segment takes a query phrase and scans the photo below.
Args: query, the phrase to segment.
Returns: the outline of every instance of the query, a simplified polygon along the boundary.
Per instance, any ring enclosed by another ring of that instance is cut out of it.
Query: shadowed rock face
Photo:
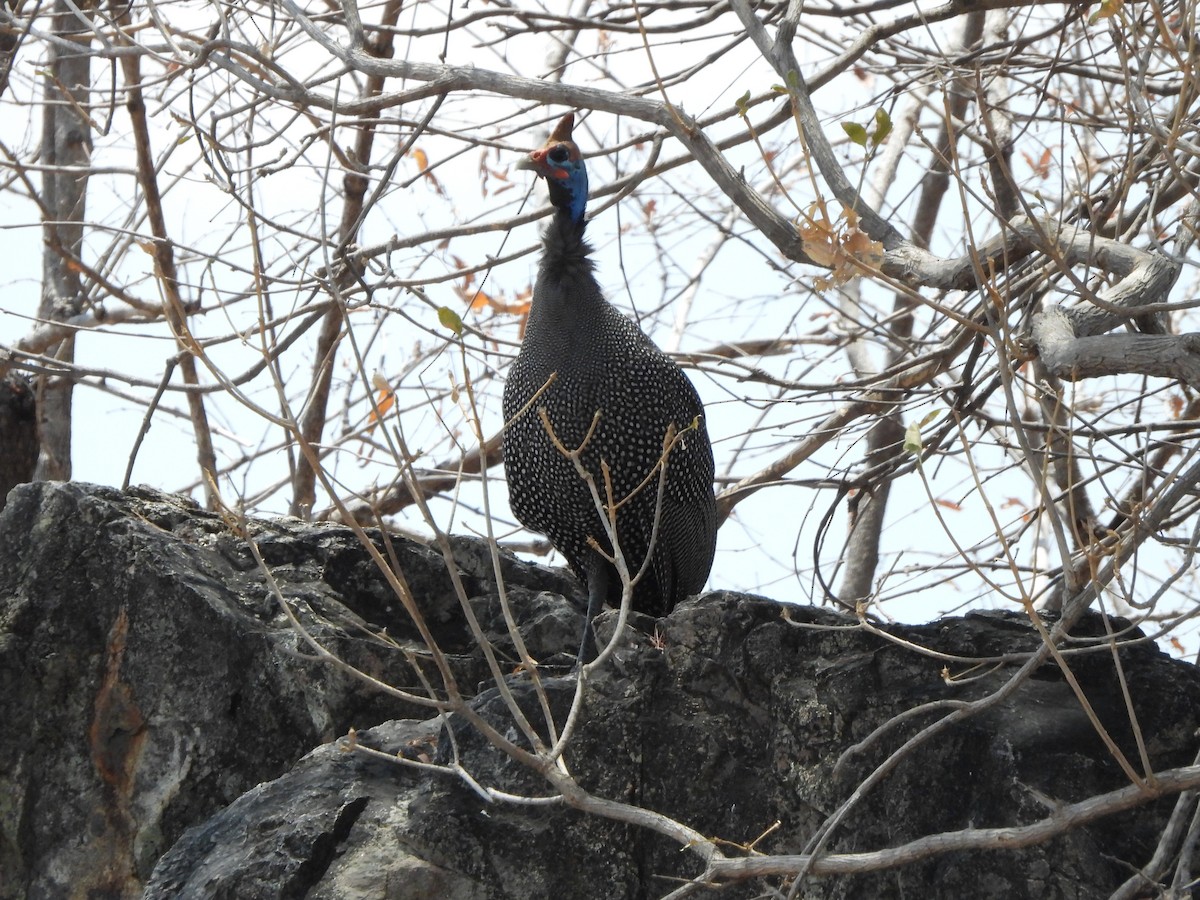
[[[22,374],[11,372],[0,380],[0,511],[4,508],[8,492],[15,486],[33,479],[39,452],[35,396],[32,384]]]
[[[221,520],[169,495],[44,483],[19,487],[0,517],[0,883],[0,898],[119,897],[256,898],[647,898],[663,896],[700,869],[696,857],[663,838],[559,806],[520,807],[486,803],[460,780],[345,751],[334,738],[356,726],[362,744],[432,762],[451,758],[451,737],[423,708],[387,697],[306,656],[243,543]],[[852,761],[841,779],[831,774],[838,756],[896,713],[931,700],[978,698],[1002,683],[1011,667],[953,686],[939,675],[945,663],[852,628],[833,613],[792,607],[788,623],[775,602],[720,592],[681,605],[667,619],[634,622],[657,637],[630,632],[608,668],[589,686],[585,718],[568,758],[571,770],[592,792],[675,816],[705,834],[745,845],[779,822],[757,850],[799,853],[815,828],[893,748],[933,718],[910,720]],[[948,730],[901,764],[834,835],[831,851],[871,851],[950,829],[1012,826],[1045,818],[1054,806],[1127,784],[1055,667],[1047,667],[1003,706]],[[1173,797],[1025,849],[944,855],[881,874],[811,879],[803,897],[1103,898],[1151,858]],[[301,601],[301,617],[330,648],[384,680],[413,687],[403,656],[369,636],[383,627],[402,644],[414,635],[400,607],[348,529],[283,520],[249,525],[286,597]],[[1191,763],[1200,719],[1200,680],[1195,669],[1139,644],[1121,655],[1151,762],[1158,768]],[[482,684],[474,708],[507,733],[515,733],[473,645],[438,552],[392,537],[395,553],[464,690]],[[504,557],[501,564],[522,632],[535,658],[569,664],[581,631],[578,584],[563,573]],[[905,640],[958,656],[997,656],[1036,647],[1037,636],[1018,616],[988,614],[893,630]],[[480,784],[527,794],[549,793],[537,776],[497,752],[463,721],[451,719],[459,761]],[[1110,653],[1071,656],[1072,669],[1117,743],[1138,764]],[[471,604],[504,659],[506,648],[486,544],[457,539],[455,549]],[[549,701],[561,718],[570,702],[572,683],[551,678]],[[513,675],[510,687],[535,722],[538,709],[525,676]],[[717,896],[755,897],[762,887],[742,885]],[[1088,620],[1075,634],[1100,633],[1100,622]]]

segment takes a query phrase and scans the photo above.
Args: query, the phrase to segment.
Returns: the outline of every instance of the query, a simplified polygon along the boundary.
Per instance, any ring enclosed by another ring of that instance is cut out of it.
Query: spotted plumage
[[[663,454],[664,437],[672,424],[681,437],[667,456],[667,472],[651,566],[633,591],[633,608],[660,616],[703,586],[711,567],[715,545],[714,465],[701,402],[690,380],[639,328],[605,300],[592,272],[591,247],[584,238],[588,175],[578,148],[571,138],[573,115],[562,118],[547,144],[517,165],[545,177],[555,212],[543,235],[544,249],[521,350],[508,374],[502,405],[508,425],[504,441],[506,473],[513,512],[527,528],[545,534],[589,587],[589,622],[605,601],[619,603],[622,586],[614,568],[588,545],[589,536],[611,550],[591,495],[572,463],[553,444],[538,413],[544,407],[558,439],[570,450],[582,445],[598,410],[600,419],[581,456],[604,496],[601,460],[607,463],[616,500],[618,541],[632,573],[637,573],[648,553],[658,505],[659,479],[655,470]],[[553,374],[554,380],[530,405]],[[585,655],[591,642],[585,634]]]

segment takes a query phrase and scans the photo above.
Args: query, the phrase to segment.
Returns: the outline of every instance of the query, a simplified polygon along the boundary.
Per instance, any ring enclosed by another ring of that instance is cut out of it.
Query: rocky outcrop
[[[0,511],[4,506],[7,495],[14,486],[32,480],[35,473],[39,450],[36,402],[34,385],[21,373],[11,371],[0,375]]]
[[[502,754],[459,716],[444,722],[315,658],[286,618],[239,530],[250,534],[286,599],[311,633],[342,658],[386,683],[420,688],[409,662],[418,643],[412,623],[353,534],[345,528],[289,520],[229,523],[168,494],[36,483],[16,488],[0,518],[0,889],[0,898],[125,897],[246,898],[648,898],[664,896],[702,868],[696,856],[660,835],[554,804],[489,803],[470,783],[539,798],[553,793],[539,776]],[[639,618],[612,660],[588,686],[581,725],[567,755],[572,774],[594,794],[655,810],[725,842],[729,852],[795,853],[886,754],[939,714],[935,711],[903,721],[833,774],[840,755],[897,714],[926,702],[970,700],[993,691],[1040,641],[1021,615],[989,614],[892,629],[893,641],[834,614],[727,592],[687,602],[658,623]],[[1056,666],[1050,663],[1003,704],[952,727],[905,758],[832,834],[828,849],[841,853],[893,847],[927,834],[1037,822],[1067,804],[1129,784]],[[1167,797],[1024,848],[936,854],[885,872],[809,878],[803,897],[1106,898],[1152,856],[1175,799]],[[441,554],[417,542],[371,534],[401,569],[460,686],[479,689],[471,707],[504,734],[516,729],[469,631]],[[1192,763],[1200,724],[1200,680],[1195,669],[1136,641],[1120,651],[1121,666],[1151,764],[1158,769]],[[580,633],[578,585],[566,574],[503,556],[501,570],[522,637],[547,669],[547,703],[561,723],[575,686],[566,673]],[[459,539],[452,546],[465,595],[505,666],[508,689],[537,722],[540,709],[526,673],[517,670],[501,615],[486,543]],[[1111,651],[1072,654],[1071,667],[1097,716],[1129,759],[1139,758]],[[343,737],[353,726],[358,743],[413,762],[415,766],[348,749]],[[988,659],[972,678],[947,681],[941,669],[964,672],[970,664],[951,660]],[[1074,628],[1078,649],[1104,629],[1097,619]],[[763,884],[728,887],[721,897],[758,897]]]
[[[0,898],[139,897],[157,860],[180,836],[261,782],[280,776],[312,748],[358,727],[430,712],[392,699],[333,668],[316,662],[283,615],[245,542],[221,519],[179,498],[150,491],[121,492],[78,484],[37,483],[16,488],[0,518],[0,722]],[[370,638],[371,630],[386,628],[398,642],[411,641],[416,633],[365,552],[349,530],[285,520],[248,526],[274,577],[317,637],[344,659],[383,680],[409,685],[413,678],[402,654]],[[454,656],[462,683],[474,685],[487,672],[476,657],[440,555],[415,542],[394,539],[390,543],[441,645]],[[537,580],[562,590],[571,583],[554,571],[507,560],[515,597],[529,612],[533,635],[560,627],[579,640],[577,618],[566,603],[547,613],[521,580]],[[467,572],[466,588],[487,607],[485,581]],[[465,566],[491,565],[469,544],[458,554]]]

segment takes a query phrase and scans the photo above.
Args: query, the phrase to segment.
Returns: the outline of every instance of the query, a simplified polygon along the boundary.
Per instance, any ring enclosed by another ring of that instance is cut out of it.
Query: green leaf
[[[875,119],[876,127],[872,137],[872,141],[875,146],[880,146],[891,132],[893,127],[889,114],[882,107],[876,110]]]
[[[456,336],[461,337],[463,329],[462,319],[456,312],[445,306],[438,307],[438,318],[441,325],[452,331]]]
[[[1088,24],[1092,25],[1104,19],[1114,17],[1121,9],[1123,5],[1123,0],[1104,0],[1099,7],[1089,18]]]
[[[851,141],[859,146],[866,147],[868,139],[868,136],[865,127],[857,123],[848,122],[844,122],[840,125]]]
[[[742,96],[735,101],[735,106],[739,115],[744,118],[748,116],[748,104],[751,97],[751,93],[748,89]]]
[[[914,422],[909,424],[905,429],[904,450],[907,452],[915,455],[919,455],[923,448],[923,444],[920,429],[920,424]]]

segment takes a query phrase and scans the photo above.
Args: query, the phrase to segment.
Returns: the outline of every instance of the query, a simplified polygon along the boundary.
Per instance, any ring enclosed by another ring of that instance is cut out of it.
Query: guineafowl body
[[[584,238],[587,183],[583,159],[571,138],[573,115],[561,120],[547,144],[517,165],[546,177],[555,212],[543,235],[544,248],[521,350],[509,372],[503,395],[505,467],[513,513],[527,528],[545,534],[589,587],[588,625],[605,602],[620,603],[621,581],[614,566],[587,543],[591,537],[608,553],[612,548],[589,488],[563,450],[582,448],[581,461],[607,503],[602,463],[607,464],[616,510],[616,537],[632,578],[650,553],[651,562],[632,593],[633,608],[659,617],[702,587],[711,569],[715,546],[714,463],[699,396],[685,374],[632,322],[605,299],[593,275],[591,248]],[[678,438],[667,453],[665,482],[659,498],[664,439],[672,428]],[[556,447],[542,420],[542,409],[561,445]],[[584,655],[590,650],[590,633],[585,633]]]

